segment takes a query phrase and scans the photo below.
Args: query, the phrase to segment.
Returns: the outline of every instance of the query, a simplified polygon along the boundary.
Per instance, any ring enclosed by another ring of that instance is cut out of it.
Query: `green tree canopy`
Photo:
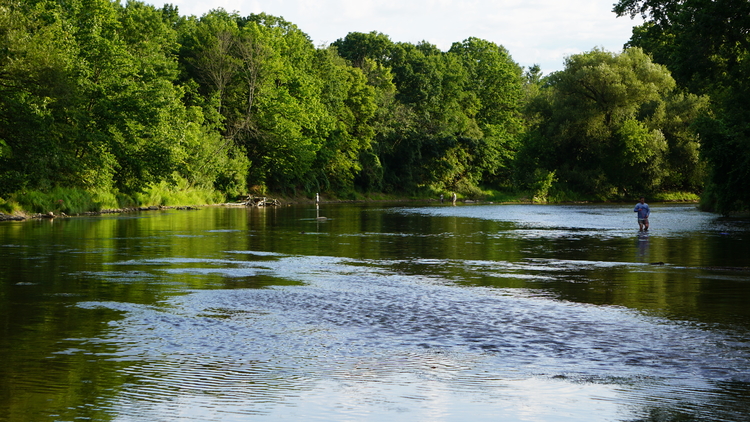
[[[712,101],[711,112],[703,116],[697,124],[702,142],[702,153],[709,165],[709,178],[703,200],[705,206],[723,213],[750,208],[750,122],[750,40],[750,2],[742,0],[620,0],[613,10],[620,16],[641,14],[646,20],[645,24],[634,29],[629,45],[640,47],[654,56],[654,60],[667,66],[673,73],[678,83],[695,93],[709,95]]]
[[[177,35],[173,21],[166,20],[164,11],[137,1],[130,1],[124,6],[108,0],[77,0],[67,1],[43,0],[22,2],[0,0],[0,21],[8,21],[1,31],[0,77],[6,80],[0,84],[0,135],[4,151],[0,160],[0,183],[3,194],[25,189],[47,190],[55,186],[136,192],[151,184],[185,179],[210,186],[221,172],[208,175],[208,170],[218,170],[213,164],[226,159],[225,155],[201,153],[213,137],[201,109],[187,109],[182,101],[185,90],[177,84]],[[230,172],[244,171],[242,163],[234,163]],[[195,162],[197,156],[205,159],[200,165]],[[200,167],[208,169],[199,176]]]
[[[368,59],[374,60],[381,64],[387,62],[394,46],[394,44],[387,35],[374,31],[368,33],[350,32],[345,38],[339,39],[331,45],[336,48],[339,55],[349,61],[353,66],[361,68],[365,66],[365,60]]]
[[[596,49],[590,52],[571,56],[566,60],[565,69],[548,77],[546,86],[530,105],[530,112],[537,114],[536,124],[527,141],[520,161],[521,177],[529,187],[539,182],[533,178],[555,173],[560,187],[590,195],[598,195],[605,198],[621,195],[631,195],[665,189],[699,189],[701,169],[697,158],[698,138],[690,131],[689,124],[706,105],[706,100],[692,95],[685,96],[675,93],[675,83],[665,67],[652,62],[639,48],[631,48],[618,55]]]
[[[382,33],[372,32],[368,34],[351,33],[333,44],[341,56],[363,71],[368,78],[368,83],[375,88],[379,107],[373,128],[377,128],[373,145],[377,160],[366,160],[375,165],[364,170],[382,169],[383,183],[373,183],[373,171],[368,171],[367,183],[387,187],[399,186],[410,190],[427,187],[440,191],[456,190],[472,195],[482,182],[500,183],[509,181],[511,164],[519,135],[522,131],[520,108],[522,93],[521,70],[504,48],[488,41],[472,38],[456,44],[447,53],[428,43],[394,43]]]

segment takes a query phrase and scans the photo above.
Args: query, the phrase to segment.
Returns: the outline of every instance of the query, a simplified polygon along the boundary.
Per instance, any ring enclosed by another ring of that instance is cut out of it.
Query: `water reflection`
[[[640,233],[636,238],[638,262],[644,262],[644,260],[648,258],[649,239],[648,234]]]
[[[0,411],[15,420],[244,420],[251,416],[270,419],[385,420],[519,420],[742,420],[750,411],[750,348],[748,344],[750,275],[745,269],[750,229],[744,221],[722,219],[687,206],[653,205],[651,233],[638,237],[630,206],[449,206],[430,207],[326,206],[324,222],[317,206],[263,210],[209,209],[194,213],[167,212],[136,216],[61,220],[53,224],[0,225],[0,315],[4,321],[0,357],[9,364],[0,369]]]

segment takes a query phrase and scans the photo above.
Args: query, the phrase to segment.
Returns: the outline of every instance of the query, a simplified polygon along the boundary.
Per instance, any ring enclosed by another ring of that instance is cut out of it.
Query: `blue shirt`
[[[643,204],[639,203],[634,207],[634,212],[638,212],[637,217],[639,219],[643,219],[648,218],[650,214],[650,210],[648,204],[643,203]]]

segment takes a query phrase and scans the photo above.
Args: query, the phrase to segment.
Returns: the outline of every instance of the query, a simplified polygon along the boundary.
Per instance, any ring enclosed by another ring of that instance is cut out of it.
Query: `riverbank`
[[[232,202],[215,201],[210,194],[192,195],[188,192],[168,197],[165,193],[145,195],[138,199],[146,202],[138,206],[112,207],[101,206],[96,204],[117,202],[113,201],[101,202],[90,196],[76,195],[66,195],[58,191],[48,195],[42,200],[31,202],[4,201],[0,210],[0,221],[22,221],[30,219],[48,219],[107,214],[128,213],[171,209],[186,210],[194,210],[209,206],[250,206],[261,207],[319,203],[324,204],[365,203],[369,202],[394,203],[450,203],[450,194],[443,194],[442,198],[438,195],[431,194],[413,195],[377,193],[358,194],[350,198],[341,198],[334,195],[322,194],[318,196],[310,195],[269,194],[265,196],[255,195],[239,198]],[[627,203],[628,199],[604,200],[597,198],[561,196],[545,202],[536,200],[524,193],[512,193],[497,191],[488,191],[480,198],[458,196],[457,204],[586,204],[609,203]],[[649,203],[699,203],[698,195],[688,193],[668,193],[649,197]],[[39,192],[34,196],[43,196]],[[63,197],[66,199],[50,199]]]
[[[30,219],[44,219],[67,218],[79,216],[91,216],[107,214],[129,213],[147,211],[174,209],[181,210],[198,210],[202,206],[146,206],[139,207],[116,209],[104,209],[100,211],[91,211],[69,215],[63,212],[32,213],[34,214],[22,212],[15,214],[7,214],[0,212],[0,221],[24,221]]]

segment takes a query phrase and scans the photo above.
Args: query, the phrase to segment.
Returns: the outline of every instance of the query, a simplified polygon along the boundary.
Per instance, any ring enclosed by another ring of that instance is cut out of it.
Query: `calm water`
[[[507,205],[439,206],[330,205],[271,209],[219,208],[0,224],[0,421],[243,421],[247,420],[422,421],[750,421],[750,270],[750,238],[750,220],[720,218],[686,205],[652,205],[651,233],[639,236],[632,204],[617,205],[553,206]]]

